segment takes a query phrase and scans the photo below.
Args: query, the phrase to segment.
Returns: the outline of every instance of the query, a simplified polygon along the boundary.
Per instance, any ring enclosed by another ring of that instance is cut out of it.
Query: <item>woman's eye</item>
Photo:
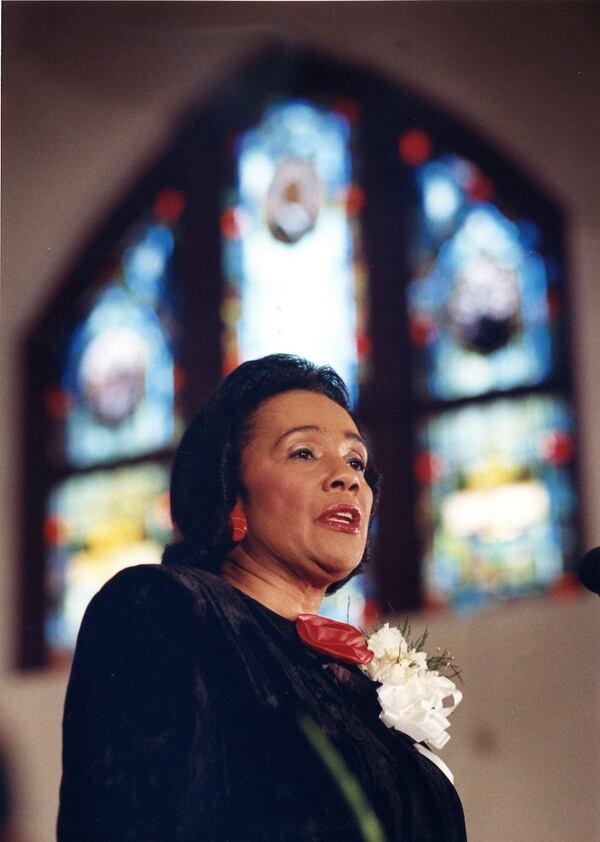
[[[355,456],[349,460],[348,464],[356,470],[363,472],[366,470],[366,463],[361,457]]]
[[[314,458],[314,452],[309,448],[304,447],[296,450],[291,454],[292,458],[295,458],[303,460],[309,460]]]

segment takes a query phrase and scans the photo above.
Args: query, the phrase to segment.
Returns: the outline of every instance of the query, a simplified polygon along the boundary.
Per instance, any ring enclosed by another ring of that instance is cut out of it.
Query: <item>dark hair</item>
[[[262,402],[271,397],[292,390],[305,390],[324,395],[338,404],[351,415],[348,390],[339,375],[329,366],[319,367],[309,361],[287,354],[275,354],[243,363],[220,383],[183,435],[174,460],[170,489],[172,518],[180,539],[166,547],[163,556],[164,565],[181,564],[217,572],[227,554],[234,545],[231,538],[228,514],[241,491],[240,467],[242,450],[251,433],[254,414]],[[378,475],[370,464],[364,476],[374,492],[374,511],[379,485]],[[328,593],[335,591],[343,582],[331,584]],[[361,569],[366,559],[366,555],[352,575]]]

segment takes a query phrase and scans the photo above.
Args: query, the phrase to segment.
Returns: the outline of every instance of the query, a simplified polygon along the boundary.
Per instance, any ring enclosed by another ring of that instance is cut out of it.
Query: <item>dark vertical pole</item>
[[[29,342],[24,350],[22,371],[20,380],[23,386],[20,410],[21,439],[20,444],[21,483],[20,494],[16,501],[17,509],[16,514],[21,526],[21,539],[19,591],[19,625],[20,637],[18,641],[17,666],[24,668],[44,666],[46,656],[44,626],[46,604],[45,583],[45,548],[43,535],[45,498],[50,483],[48,462],[45,447],[49,435],[46,410],[44,404],[45,391],[50,380],[48,368],[49,354],[44,344]]]
[[[214,119],[211,113],[206,113],[203,119],[195,123],[188,131],[184,144],[187,204],[183,261],[183,365],[186,377],[183,395],[184,412],[188,421],[196,414],[221,377],[221,310],[222,294],[219,214],[220,194],[219,165],[222,155],[219,132],[215,130]]]
[[[408,250],[415,200],[411,174],[398,158],[397,150],[399,98],[380,88],[377,95],[364,100],[362,120],[362,156],[367,200],[363,215],[365,246],[370,275],[371,305],[372,370],[374,374],[365,394],[363,413],[376,445],[376,455],[383,478],[376,551],[377,574],[383,608],[397,611],[417,608],[421,601],[421,580],[414,510],[416,491],[413,469],[415,407],[412,400],[408,323],[405,293],[409,272]]]

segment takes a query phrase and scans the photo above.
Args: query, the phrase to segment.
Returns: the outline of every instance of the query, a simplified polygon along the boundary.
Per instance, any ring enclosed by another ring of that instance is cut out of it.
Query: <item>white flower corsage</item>
[[[377,693],[382,710],[380,717],[387,726],[403,732],[414,739],[416,749],[433,761],[453,782],[453,776],[448,768],[424,743],[441,750],[451,738],[446,731],[450,724],[448,718],[462,699],[462,694],[450,678],[459,676],[459,670],[454,666],[452,657],[445,651],[429,656],[421,649],[427,638],[427,631],[414,643],[410,642],[410,625],[406,620],[401,629],[386,624],[367,638],[367,646],[374,654],[373,660],[361,667],[371,679],[380,683]],[[449,677],[441,672],[450,672]]]

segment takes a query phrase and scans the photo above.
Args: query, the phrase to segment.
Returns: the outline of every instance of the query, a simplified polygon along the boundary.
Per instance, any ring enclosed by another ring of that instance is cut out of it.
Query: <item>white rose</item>
[[[363,671],[367,673],[372,680],[379,682],[384,682],[388,678],[390,670],[394,665],[394,664],[374,658],[371,662],[362,666]]]
[[[422,670],[427,670],[427,652],[418,651],[413,649],[407,653],[406,659],[411,663],[411,667],[414,664],[417,669]]]
[[[381,628],[368,638],[367,645],[374,653],[376,658],[397,659],[403,653],[407,651],[407,644],[399,630],[394,627],[390,628],[389,624],[387,623]]]
[[[390,674],[391,669],[397,664],[396,660],[374,657],[370,663],[361,666],[362,668],[369,676],[373,681],[383,682],[387,680]]]
[[[403,660],[399,663],[397,663],[390,666],[385,675],[383,681],[398,685],[408,683],[417,673],[417,671],[411,668],[407,660]]]

